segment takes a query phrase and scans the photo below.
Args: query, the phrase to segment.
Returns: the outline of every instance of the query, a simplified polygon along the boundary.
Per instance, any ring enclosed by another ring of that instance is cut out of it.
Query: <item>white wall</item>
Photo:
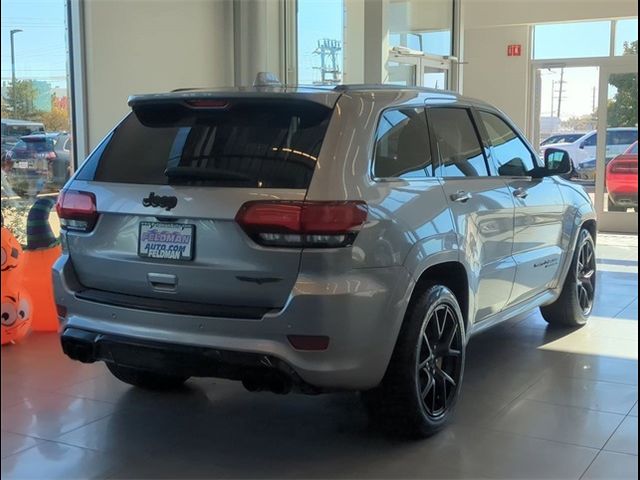
[[[181,87],[203,87],[233,85],[233,21],[231,0],[84,0],[84,11],[86,107],[89,148],[95,147],[100,140],[128,110],[127,99],[130,94],[162,92]]]
[[[464,65],[464,76],[463,91],[465,95],[482,99],[494,105],[507,113],[520,128],[526,131],[527,125],[527,94],[529,87],[528,75],[529,41],[529,26],[512,26],[511,27],[487,28],[465,30],[465,43],[464,60],[469,63]],[[519,44],[523,46],[522,57],[507,57],[507,48],[508,44]]]

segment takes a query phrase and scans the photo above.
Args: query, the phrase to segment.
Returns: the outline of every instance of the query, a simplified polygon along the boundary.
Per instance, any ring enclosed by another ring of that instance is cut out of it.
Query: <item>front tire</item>
[[[542,315],[549,324],[554,326],[573,327],[584,326],[592,312],[593,308],[596,290],[596,265],[595,244],[590,232],[586,229],[582,229],[579,236],[572,263],[559,298],[552,304],[541,308]]]
[[[190,377],[169,375],[160,373],[123,366],[108,362],[106,364],[109,371],[118,379],[128,384],[141,388],[149,390],[172,390],[181,387]]]
[[[411,304],[407,312],[387,371],[380,385],[375,389],[362,393],[362,398],[373,420],[397,433],[414,437],[428,437],[442,429],[452,415],[458,398],[463,377],[465,349],[464,324],[462,313],[455,295],[446,286],[432,285],[427,288]]]

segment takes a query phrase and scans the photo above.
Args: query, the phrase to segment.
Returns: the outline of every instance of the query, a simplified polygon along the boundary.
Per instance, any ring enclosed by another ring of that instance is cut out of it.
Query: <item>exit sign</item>
[[[520,44],[510,44],[512,45],[508,45],[507,52],[507,53],[509,57],[517,56],[521,56],[522,52],[522,45]]]

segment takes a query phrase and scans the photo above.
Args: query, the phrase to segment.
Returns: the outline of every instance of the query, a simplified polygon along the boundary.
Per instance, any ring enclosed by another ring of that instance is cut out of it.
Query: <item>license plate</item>
[[[193,259],[194,243],[194,237],[195,225],[171,223],[148,222],[141,222],[139,229],[139,239],[138,252],[139,256],[149,258],[176,260],[187,261]]]
[[[26,169],[33,168],[31,163],[30,162],[24,161],[18,161],[14,166],[14,168],[22,169]]]

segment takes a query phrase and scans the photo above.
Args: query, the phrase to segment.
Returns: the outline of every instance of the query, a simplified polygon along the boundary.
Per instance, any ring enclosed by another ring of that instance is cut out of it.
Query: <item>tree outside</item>
[[[10,82],[7,88],[6,93],[2,98],[2,117],[20,120],[41,121],[44,125],[46,131],[69,131],[70,127],[68,101],[66,97],[59,98],[54,95],[51,96],[51,107],[50,111],[39,110],[36,106],[36,100],[38,95],[38,91],[32,80],[16,80],[15,90]]]
[[[612,74],[610,80],[610,84],[616,88],[616,93],[613,99],[610,100],[608,106],[608,127],[638,127],[638,76],[636,73]],[[638,40],[625,43],[624,48],[624,55],[638,55]]]

